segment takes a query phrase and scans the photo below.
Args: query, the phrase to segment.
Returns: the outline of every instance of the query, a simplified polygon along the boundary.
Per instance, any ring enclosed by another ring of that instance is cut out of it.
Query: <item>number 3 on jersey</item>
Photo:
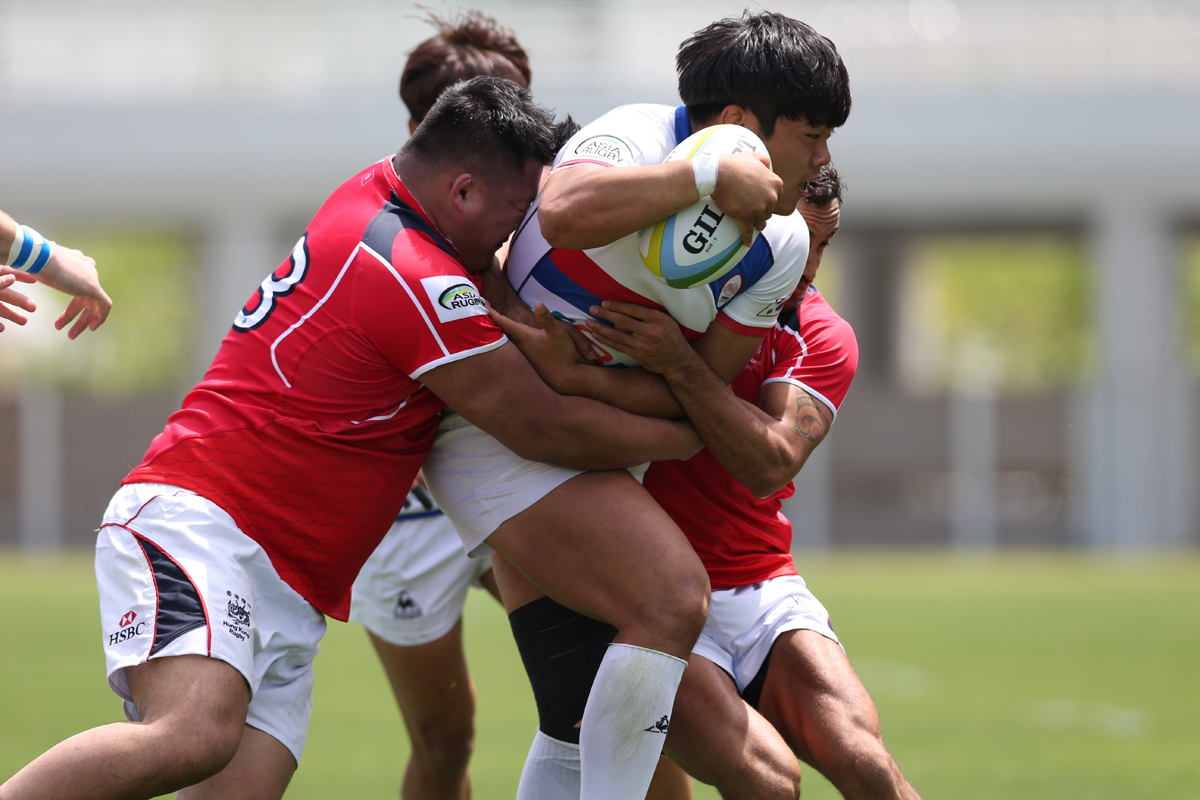
[[[309,258],[306,233],[297,243],[290,254],[288,261],[265,279],[250,300],[237,316],[233,324],[234,329],[241,332],[248,332],[256,329],[266,322],[275,309],[277,298],[290,294],[306,275]],[[287,266],[287,271],[283,275],[277,274]]]

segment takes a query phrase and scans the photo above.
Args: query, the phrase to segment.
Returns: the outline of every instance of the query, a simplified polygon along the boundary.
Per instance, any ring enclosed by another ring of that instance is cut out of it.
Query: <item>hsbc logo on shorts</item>
[[[435,276],[421,279],[421,283],[438,316],[439,321],[444,323],[475,316],[486,315],[486,309],[476,287],[467,278],[460,276]]]
[[[108,645],[112,646],[141,635],[146,631],[147,625],[146,621],[134,623],[139,615],[131,609],[120,618],[118,631],[108,635]]]

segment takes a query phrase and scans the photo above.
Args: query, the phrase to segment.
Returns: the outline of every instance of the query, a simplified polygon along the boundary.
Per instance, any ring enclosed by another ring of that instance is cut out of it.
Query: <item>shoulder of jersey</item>
[[[857,342],[853,327],[832,308],[815,286],[810,286],[798,309],[800,330],[806,332],[819,332],[824,337],[837,340],[844,345],[850,344],[857,350]]]
[[[562,164],[591,162],[613,166],[629,166],[636,163],[633,145],[618,132],[627,130],[635,136],[639,129],[655,131],[672,129],[674,110],[668,106],[649,104],[631,104],[616,108],[585,126],[568,142],[558,156],[556,166]]]

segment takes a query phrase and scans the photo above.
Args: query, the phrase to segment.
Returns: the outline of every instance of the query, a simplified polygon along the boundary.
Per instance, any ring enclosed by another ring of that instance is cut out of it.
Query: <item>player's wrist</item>
[[[700,199],[711,196],[716,190],[718,178],[720,156],[718,154],[704,153],[691,159],[697,192]]]
[[[31,228],[23,225],[17,225],[13,241],[7,253],[7,266],[12,269],[34,275],[38,274],[48,263],[54,251],[53,243]]]

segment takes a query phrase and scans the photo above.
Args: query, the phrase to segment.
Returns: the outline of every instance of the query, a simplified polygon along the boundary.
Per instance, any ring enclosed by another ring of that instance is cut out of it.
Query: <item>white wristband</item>
[[[706,153],[691,159],[693,167],[698,194],[701,199],[711,196],[716,189],[719,164],[719,155]]]
[[[24,225],[18,225],[14,239],[8,255],[8,266],[16,270],[34,274],[39,273],[48,261],[52,252],[52,244],[34,230]]]

